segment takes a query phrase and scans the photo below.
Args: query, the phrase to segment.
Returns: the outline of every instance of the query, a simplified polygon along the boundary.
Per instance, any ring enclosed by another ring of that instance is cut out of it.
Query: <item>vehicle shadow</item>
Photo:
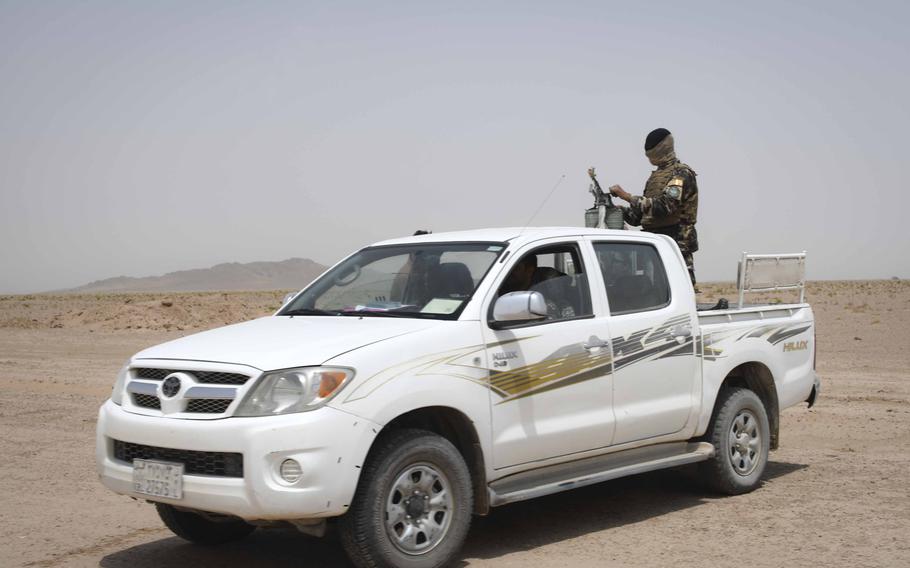
[[[672,512],[677,512],[715,500],[735,498],[709,492],[698,483],[696,466],[685,466],[616,480],[498,508],[489,516],[475,519],[463,553],[466,558],[492,559],[511,553],[530,550],[545,545],[568,540],[591,533],[621,527]],[[766,482],[808,467],[809,465],[770,461],[763,478]]]
[[[639,522],[645,519],[697,506],[712,500],[728,498],[708,493],[696,484],[694,468],[689,467],[651,473],[613,481],[498,508],[487,517],[475,518],[461,557],[491,559],[588,534]],[[105,556],[99,564],[105,568],[150,568],[159,566],[197,568],[232,566],[256,566],[260,568],[350,567],[337,539],[333,535],[320,539],[305,536],[292,529],[268,529],[257,531],[241,542],[213,547],[192,545],[174,536],[134,546]],[[768,464],[764,479],[768,481],[808,467],[807,465],[773,461]]]

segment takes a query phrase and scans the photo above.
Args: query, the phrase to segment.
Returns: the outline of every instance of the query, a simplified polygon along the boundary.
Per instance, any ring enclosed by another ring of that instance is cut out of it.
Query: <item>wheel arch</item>
[[[379,433],[370,450],[371,452],[380,436],[394,430],[408,428],[414,428],[430,431],[446,439],[453,444],[465,460],[471,475],[474,498],[474,513],[480,515],[488,514],[490,507],[486,478],[486,468],[483,451],[477,430],[472,420],[462,412],[450,406],[433,405],[413,409],[399,415],[387,423]]]
[[[752,361],[750,362],[742,363],[730,370],[722,382],[720,388],[740,387],[745,388],[755,393],[762,402],[768,416],[770,436],[770,449],[777,449],[779,444],[780,409],[777,390],[773,374],[767,366],[760,362]],[[717,397],[712,414],[717,410]]]

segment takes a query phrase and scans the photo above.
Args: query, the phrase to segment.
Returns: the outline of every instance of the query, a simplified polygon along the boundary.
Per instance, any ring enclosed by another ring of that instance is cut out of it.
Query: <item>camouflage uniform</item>
[[[695,224],[697,219],[698,191],[695,172],[688,166],[677,159],[673,150],[673,136],[669,135],[653,149],[646,152],[649,158],[658,167],[650,176],[646,183],[643,196],[633,196],[629,208],[624,209],[624,219],[630,225],[641,226],[643,230],[670,236],[677,242],[687,266],[693,286],[696,282],[695,278],[693,254],[698,250],[698,242]]]

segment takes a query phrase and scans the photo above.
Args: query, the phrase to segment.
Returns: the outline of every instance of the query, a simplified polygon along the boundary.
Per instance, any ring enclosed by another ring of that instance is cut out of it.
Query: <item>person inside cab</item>
[[[527,291],[533,291],[541,293],[544,297],[549,313],[549,319],[561,319],[575,317],[576,313],[577,293],[573,277],[551,266],[546,265],[552,261],[554,256],[563,255],[568,253],[552,250],[542,250],[537,253],[531,253],[520,259],[506,278],[498,291],[499,297],[512,292]],[[541,262],[538,256],[544,256],[544,266],[539,266]]]
[[[498,295],[501,296],[513,292],[530,290],[533,283],[534,274],[537,268],[537,258],[534,254],[523,257],[514,267],[498,290]]]

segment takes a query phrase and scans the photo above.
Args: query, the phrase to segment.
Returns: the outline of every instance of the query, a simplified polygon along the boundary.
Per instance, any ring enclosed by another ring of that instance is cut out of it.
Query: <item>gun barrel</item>
[[[589,187],[589,191],[595,198],[595,202],[594,207],[586,211],[586,226],[590,227],[616,229],[623,229],[624,225],[622,209],[615,206],[612,201],[611,194],[603,191],[598,181],[593,167],[587,170],[592,182]]]
[[[609,207],[614,207],[610,194],[603,191],[598,181],[594,172],[594,168],[590,168],[588,171],[589,175],[592,179],[593,185],[591,192],[595,197],[595,205],[605,205]]]

